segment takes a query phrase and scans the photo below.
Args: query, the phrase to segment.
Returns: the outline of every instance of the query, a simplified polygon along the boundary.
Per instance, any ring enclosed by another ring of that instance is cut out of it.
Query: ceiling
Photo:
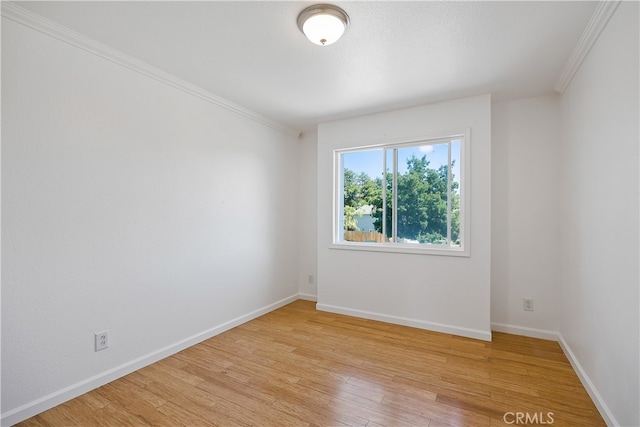
[[[496,101],[550,93],[597,6],[597,2],[568,1],[524,2],[349,1],[334,3],[349,13],[351,24],[342,39],[330,46],[317,46],[308,41],[297,28],[296,17],[301,10],[313,3],[296,1],[101,2],[18,2],[22,7],[165,71],[230,101],[288,126],[302,131],[313,128],[319,122],[490,92]]]

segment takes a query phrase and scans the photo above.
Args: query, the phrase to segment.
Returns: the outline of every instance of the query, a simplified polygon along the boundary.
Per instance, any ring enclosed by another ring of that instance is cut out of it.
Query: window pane
[[[397,239],[398,243],[447,245],[447,239],[448,155],[448,143],[416,146],[398,149],[397,202]]]
[[[452,171],[451,180],[451,246],[456,247],[460,247],[460,187],[461,146],[461,141],[457,140],[451,142],[451,173]]]
[[[372,150],[344,153],[341,155],[342,173],[342,211],[343,239],[347,241],[366,242],[382,242],[382,179],[383,149]]]
[[[413,145],[397,144],[337,153],[339,165],[337,193],[337,227],[334,237],[340,241],[379,243],[398,243],[392,247],[406,245],[425,248],[431,246],[435,249],[461,249],[464,245],[461,227],[463,212],[461,204],[462,187],[461,170],[464,139],[458,138],[449,140],[427,141]]]

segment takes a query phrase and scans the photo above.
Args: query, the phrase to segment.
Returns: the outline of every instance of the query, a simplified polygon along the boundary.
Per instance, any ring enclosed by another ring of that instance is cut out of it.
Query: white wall
[[[299,169],[298,182],[299,199],[298,213],[299,217],[298,250],[299,291],[302,298],[311,299],[316,299],[317,293],[316,279],[317,275],[316,268],[316,249],[317,215],[316,181],[317,167],[317,131],[303,133],[299,143],[298,165]]]
[[[561,233],[562,223],[558,217],[562,195],[561,188],[560,112],[559,95],[550,95],[497,103],[492,106],[492,209],[491,312],[492,328],[496,330],[556,340],[558,328],[557,301],[559,297],[559,280]],[[534,312],[523,311],[522,298],[534,298]]]
[[[3,18],[2,31],[2,398],[3,424],[17,421],[111,377],[210,335],[221,327],[298,295],[297,220],[297,178],[297,139]],[[111,348],[94,353],[93,333],[108,329]]]
[[[639,401],[639,335],[639,124],[639,2],[622,2],[562,97],[563,147],[563,197],[562,222],[564,234],[564,248],[561,279],[562,287],[560,303],[560,333],[564,345],[578,363],[578,372],[593,386],[592,391],[611,423],[626,426],[640,426]]]
[[[491,108],[489,95],[474,97],[322,124],[318,127],[318,309],[352,314],[485,339],[490,339],[491,168]],[[333,150],[364,145],[383,138],[408,137],[471,128],[471,224],[470,257],[458,257],[355,251],[331,249],[333,210]]]

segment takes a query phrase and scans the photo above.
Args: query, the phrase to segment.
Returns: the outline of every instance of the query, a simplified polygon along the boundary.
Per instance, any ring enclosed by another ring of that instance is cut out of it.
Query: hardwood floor
[[[315,303],[299,300],[18,424],[22,426],[164,425],[210,426],[214,425],[295,426],[489,426],[549,424],[555,426],[601,426],[605,424],[557,343],[495,332],[492,343],[378,322],[316,311]]]

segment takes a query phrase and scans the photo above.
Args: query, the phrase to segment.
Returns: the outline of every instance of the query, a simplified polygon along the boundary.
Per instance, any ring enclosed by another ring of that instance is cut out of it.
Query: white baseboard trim
[[[299,299],[317,301],[317,295],[298,293],[202,332],[104,372],[54,392],[2,414],[0,420],[1,426],[11,426],[128,374],[233,328],[263,315]],[[620,425],[617,421],[561,334],[550,331],[492,322],[491,327],[496,331],[558,341],[565,354],[607,425],[612,426]],[[315,304],[318,310],[364,318],[450,334],[490,341],[492,336],[489,332],[394,316],[324,304]]]
[[[595,386],[583,368],[568,344],[560,333],[558,336],[558,341],[561,347],[579,378],[601,415],[608,426],[620,426],[614,416],[597,390]]]
[[[539,329],[520,326],[508,325],[510,324],[496,323],[492,322],[491,327],[493,331],[506,333],[548,340],[558,341],[558,333],[551,331]]]
[[[308,301],[312,301],[316,302],[317,300],[317,295],[310,294],[304,293],[299,293],[298,295],[299,299],[305,300]]]
[[[185,339],[118,366],[47,395],[2,414],[0,420],[1,426],[11,426],[65,402],[135,371],[156,362],[203,341],[263,315],[299,299],[299,294],[295,294],[281,300],[226,322]]]
[[[368,319],[417,328],[427,330],[449,334],[462,336],[487,341],[491,341],[491,331],[486,331],[443,324],[421,320],[413,319],[367,311],[336,306],[318,303],[316,307],[318,310]]]

